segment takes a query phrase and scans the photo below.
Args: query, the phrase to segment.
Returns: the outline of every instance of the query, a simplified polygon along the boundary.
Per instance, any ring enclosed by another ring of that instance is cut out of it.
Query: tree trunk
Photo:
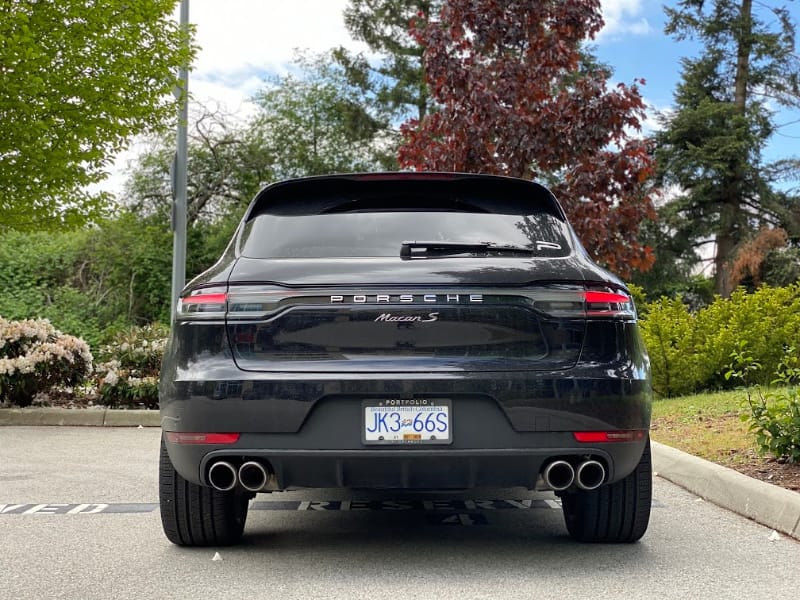
[[[715,275],[715,292],[723,297],[729,297],[731,293],[731,271],[735,256],[737,244],[742,233],[736,226],[747,219],[742,213],[743,197],[746,176],[745,167],[747,158],[745,150],[731,168],[731,179],[727,187],[730,191],[725,204],[721,207],[720,228],[716,236]],[[750,57],[752,50],[752,0],[742,0],[740,14],[739,30],[737,36],[737,56],[734,86],[734,106],[736,116],[742,119],[746,118],[748,87],[750,72]]]
[[[752,51],[752,0],[742,0],[740,16],[740,29],[738,38],[737,51],[737,59],[735,81],[735,90],[734,103],[737,114],[742,116],[746,115],[747,90],[749,79],[750,63],[749,59]]]
[[[715,266],[715,274],[714,278],[715,292],[724,298],[729,297],[732,291],[731,280],[731,270],[735,257],[737,241],[732,216],[739,208],[732,204],[727,204],[722,207],[721,226],[716,238],[716,250],[714,262]]]

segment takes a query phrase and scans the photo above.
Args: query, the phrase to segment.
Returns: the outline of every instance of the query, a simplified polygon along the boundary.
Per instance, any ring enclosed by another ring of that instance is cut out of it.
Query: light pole
[[[179,107],[178,111],[177,144],[173,170],[173,205],[172,209],[173,251],[171,306],[171,322],[175,320],[178,299],[180,292],[185,284],[186,245],[187,233],[187,138],[188,116],[188,63],[179,68],[179,84],[175,91]],[[189,0],[181,0],[180,11],[180,26],[184,34],[188,34],[189,24]]]

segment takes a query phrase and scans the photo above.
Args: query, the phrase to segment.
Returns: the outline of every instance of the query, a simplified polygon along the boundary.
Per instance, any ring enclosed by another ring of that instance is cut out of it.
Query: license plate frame
[[[448,399],[385,399],[383,400],[364,400],[361,404],[361,414],[360,423],[362,443],[368,445],[415,446],[450,445],[453,441],[453,420],[452,401]],[[440,430],[444,422],[447,422],[445,431]],[[399,430],[393,431],[394,425],[399,423]],[[375,415],[386,415],[382,421]],[[391,413],[397,413],[397,418]],[[387,431],[383,431],[385,425]],[[367,430],[370,426],[372,431]],[[417,424],[415,429],[415,419]]]

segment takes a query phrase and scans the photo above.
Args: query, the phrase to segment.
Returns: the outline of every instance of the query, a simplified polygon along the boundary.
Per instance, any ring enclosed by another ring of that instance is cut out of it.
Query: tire
[[[650,443],[648,438],[640,462],[632,473],[620,481],[591,490],[579,490],[564,494],[561,499],[566,526],[571,537],[582,542],[607,543],[631,543],[640,539],[647,530],[650,515],[652,495],[652,473]]]
[[[174,544],[184,546],[206,546],[229,545],[236,543],[242,536],[248,509],[248,496],[238,492],[222,492],[209,487],[194,484],[181,477],[173,467],[162,438],[161,444],[159,478],[159,491],[162,526],[167,538]]]

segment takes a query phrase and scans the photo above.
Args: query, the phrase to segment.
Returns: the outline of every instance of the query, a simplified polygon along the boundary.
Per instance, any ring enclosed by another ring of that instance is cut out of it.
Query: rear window
[[[533,256],[554,257],[566,256],[570,253],[567,225],[552,214],[508,214],[430,209],[394,210],[367,209],[350,212],[332,212],[325,214],[259,214],[246,223],[240,248],[243,255],[252,258],[323,258],[346,257],[383,257],[400,256],[402,242],[417,241],[473,244],[489,242],[494,244],[516,246],[529,249]]]

